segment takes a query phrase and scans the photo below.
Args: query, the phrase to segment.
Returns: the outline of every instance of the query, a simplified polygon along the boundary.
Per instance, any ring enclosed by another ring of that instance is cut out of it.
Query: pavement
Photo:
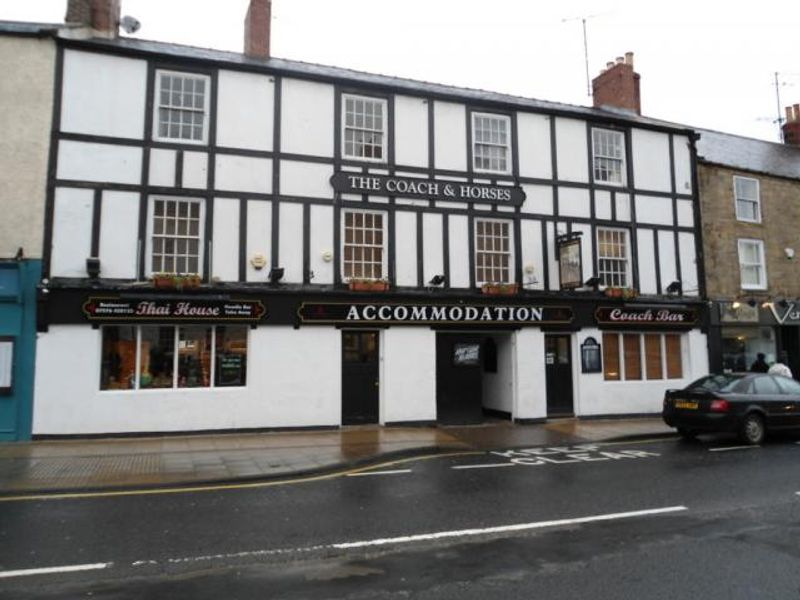
[[[453,452],[465,452],[547,445],[566,445],[674,436],[659,416],[641,418],[607,419],[560,419],[541,424],[518,424],[497,420],[474,426],[401,427],[361,426],[329,430],[177,435],[117,438],[40,440],[28,442],[0,443],[0,496],[197,485],[286,478],[324,474],[396,460],[401,458]]]

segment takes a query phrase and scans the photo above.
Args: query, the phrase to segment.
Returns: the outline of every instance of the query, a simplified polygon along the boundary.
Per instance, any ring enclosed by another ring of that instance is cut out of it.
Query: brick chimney
[[[118,37],[118,33],[120,17],[120,0],[68,0],[65,23],[69,25],[78,25],[91,29],[93,34],[99,37],[114,38]]]
[[[784,143],[789,145],[800,146],[800,104],[795,104],[792,106],[785,107],[786,119],[782,127]]]
[[[270,36],[271,14],[271,0],[250,0],[250,2],[244,24],[244,53],[252,57],[266,59],[270,57]]]
[[[633,52],[627,52],[624,57],[617,57],[615,62],[608,62],[605,68],[592,82],[594,108],[600,108],[606,106],[631,111],[641,115],[640,88],[640,75],[634,72],[633,61]]]

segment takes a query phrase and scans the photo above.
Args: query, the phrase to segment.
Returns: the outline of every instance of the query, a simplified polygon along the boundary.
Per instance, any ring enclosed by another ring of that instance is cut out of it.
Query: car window
[[[748,378],[737,378],[731,380],[727,383],[716,390],[711,390],[714,391],[744,394],[753,393],[753,388],[752,379]]]
[[[781,393],[773,377],[769,376],[762,376],[754,379],[754,383],[755,393],[761,395],[776,395]]]
[[[740,378],[740,376],[736,376],[724,374],[719,374],[715,375],[709,375],[701,378],[691,383],[687,388],[689,390],[702,390],[717,391],[728,386],[736,383]]]
[[[785,377],[774,377],[775,380],[782,393],[787,394],[800,395],[800,384],[796,380]]]

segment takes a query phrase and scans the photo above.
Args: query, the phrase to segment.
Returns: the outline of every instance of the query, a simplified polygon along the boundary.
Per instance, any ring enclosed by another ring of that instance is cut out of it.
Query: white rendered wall
[[[140,205],[140,195],[134,192],[104,191],[102,195],[102,203],[100,232],[99,255],[101,263],[101,275],[105,278],[115,278],[136,279],[137,272],[138,226]]]
[[[262,193],[270,193],[272,185],[272,159],[219,154],[216,157],[215,184],[216,190]]]
[[[639,291],[644,294],[657,294],[656,270],[654,244],[654,231],[650,229],[640,229],[637,230],[637,240],[638,244],[637,255],[639,286]]]
[[[99,391],[101,346],[101,330],[84,325],[55,325],[38,337],[33,426],[34,435],[115,433],[120,432],[178,431],[299,426],[336,426],[341,422],[341,349],[340,332],[333,328],[260,327],[249,331],[247,387],[223,388],[125,391]]]
[[[436,417],[436,332],[429,328],[419,327],[393,327],[383,331],[381,335],[381,379],[380,384],[381,408],[380,423],[412,421],[434,421]]]
[[[603,190],[596,190],[594,195],[595,203],[595,217],[598,219],[611,220],[612,215],[611,208],[612,197],[610,192]]]
[[[550,116],[519,112],[517,116],[519,162],[520,176],[547,179],[552,177],[552,166],[550,136]]]
[[[333,157],[334,133],[334,90],[332,85],[285,78],[282,82],[281,113],[281,148],[282,152],[329,157]]]
[[[503,412],[511,416],[514,410],[514,349],[513,334],[490,334],[486,336],[494,339],[497,350],[497,373],[484,372],[482,377],[483,407]]]
[[[402,286],[417,286],[417,256],[416,213],[397,211],[395,215],[395,253],[395,274],[397,285]]]
[[[149,161],[149,184],[152,186],[173,187],[177,184],[175,180],[176,170],[177,150],[154,148],[150,150]]]
[[[214,198],[212,262],[212,277],[217,277],[222,281],[239,281],[239,247],[240,239],[239,224],[240,200],[229,198]]]
[[[574,119],[556,118],[557,171],[559,180],[565,181],[588,182],[589,178],[588,169],[588,162],[587,133],[586,122]]]
[[[695,237],[693,233],[683,232],[678,233],[682,289],[684,295],[690,295],[695,296],[699,295],[698,282],[698,271],[696,261]]]
[[[633,159],[634,180],[637,189],[667,192],[671,191],[669,143],[669,134],[633,128],[631,132]]]
[[[695,379],[708,373],[708,355],[706,335],[696,329],[682,335],[682,353],[683,375],[682,379],[671,379],[627,381],[605,381],[603,373],[591,374],[580,374],[575,376],[575,412],[577,416],[627,414],[661,413],[664,391],[670,388],[682,388]],[[589,335],[602,344],[602,331],[594,328],[587,328],[576,333],[573,345],[573,370],[577,374],[580,368],[580,346]]]
[[[426,283],[428,281],[436,275],[444,274],[443,244],[442,237],[443,218],[441,214],[427,213],[423,213],[423,278]]]
[[[333,174],[333,168],[329,165],[283,160],[280,163],[280,193],[284,196],[300,196],[329,199],[333,197],[333,190],[329,180]]]
[[[86,277],[86,259],[91,255],[91,237],[94,191],[89,189],[57,188],[55,194],[55,199],[51,253],[51,276]]]
[[[675,163],[675,188],[676,192],[686,194],[692,193],[691,154],[688,137],[682,136],[673,136],[673,148]]]
[[[299,204],[284,202],[280,204],[279,239],[279,266],[284,269],[283,283],[303,283],[303,206]]]
[[[658,231],[659,265],[662,288],[662,293],[670,283],[677,280],[675,242],[674,233],[671,231]]]
[[[435,165],[436,169],[444,169],[465,171],[467,167],[467,153],[466,118],[464,105],[436,101],[434,105],[434,131]]]
[[[143,139],[146,95],[147,64],[145,60],[126,58],[99,53],[65,50],[64,57],[61,120],[61,131],[68,132],[138,139]]]
[[[673,225],[672,199],[664,197],[636,195],[635,199],[636,205],[636,219],[638,223],[666,225]]]
[[[566,187],[563,186],[559,188],[559,195],[558,206],[559,216],[568,216],[589,218],[591,213],[591,204],[589,190],[585,189]]]
[[[693,227],[694,225],[693,201],[689,200],[677,199],[677,225],[683,227]]]
[[[333,231],[333,208],[325,206],[310,206],[310,253],[309,266],[314,273],[313,284],[332,284],[334,280],[333,256],[334,252]]]
[[[630,212],[631,203],[630,194],[615,193],[616,215],[618,221],[631,221],[631,210]]]
[[[525,213],[553,215],[553,188],[549,186],[522,184],[522,187],[526,195],[526,199],[521,207],[521,211]]]
[[[185,151],[183,157],[183,188],[207,189],[208,185],[208,154],[204,152],[195,152]]]
[[[220,70],[218,78],[217,133],[216,141],[219,146],[226,147],[270,151],[273,145],[274,81],[272,77],[251,73]]]
[[[266,281],[271,261],[271,235],[272,205],[271,201],[249,200],[248,204],[247,223],[247,248],[246,252],[247,266],[246,281]],[[252,266],[251,261],[258,254],[262,255],[266,261],[266,266],[259,270]]]
[[[513,413],[513,419],[545,419],[547,414],[544,342],[544,334],[539,328],[522,328],[514,333],[514,339],[512,359],[514,364],[515,382],[515,409]]]
[[[555,290],[560,290],[559,271],[559,267],[556,255],[556,246],[555,241],[556,233],[553,222],[547,222],[545,226],[546,232],[546,242],[548,261],[548,268],[549,280],[547,283],[548,289]]]
[[[544,283],[543,268],[544,264],[542,251],[542,229],[540,221],[530,220],[526,219],[521,221],[520,225],[523,274],[523,284],[525,289],[539,290],[544,289],[545,281]],[[530,273],[528,267],[532,267],[534,272]]]
[[[470,284],[469,269],[469,241],[468,220],[466,216],[460,215],[450,215],[449,220],[449,269],[450,279],[449,283],[450,287],[459,288],[468,288]]]
[[[130,184],[139,184],[141,177],[142,149],[137,147],[117,145],[79,142],[66,140],[61,140],[59,144],[57,171],[57,178],[64,180],[68,180]]]
[[[428,167],[428,103],[426,99],[402,96],[395,96],[394,101],[395,121],[394,125],[395,143],[395,160],[398,165]]]

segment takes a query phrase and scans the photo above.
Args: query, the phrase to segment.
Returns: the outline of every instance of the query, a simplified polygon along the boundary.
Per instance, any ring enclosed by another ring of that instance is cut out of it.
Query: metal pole
[[[779,90],[780,89],[779,82],[779,73],[775,71],[774,75],[774,79],[776,95],[777,109],[777,122],[779,130],[779,139],[782,143],[784,141],[783,136],[782,122],[783,120],[781,110],[781,106]]]
[[[586,18],[582,18],[584,49],[585,66],[587,89],[587,96],[590,97],[592,96],[589,74],[588,51],[587,35],[586,22]]]

